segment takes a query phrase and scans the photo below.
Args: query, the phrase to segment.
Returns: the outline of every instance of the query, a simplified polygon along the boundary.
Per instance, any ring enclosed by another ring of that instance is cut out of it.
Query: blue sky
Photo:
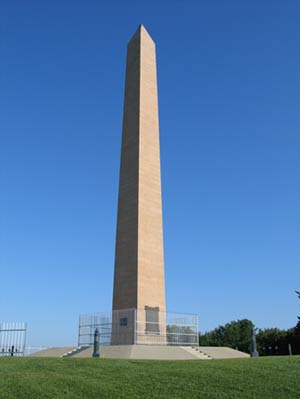
[[[126,49],[127,43],[139,24],[143,23],[157,44],[164,224],[167,307],[172,311],[199,313],[200,330],[205,331],[234,319],[249,318],[260,328],[275,326],[285,328],[294,326],[300,310],[294,290],[300,288],[300,111],[300,56],[300,1],[150,1],[13,1],[0,3],[0,269],[0,321],[20,320],[28,322],[29,332],[28,343],[34,345],[62,345],[76,343],[78,314],[111,309],[120,148]]]

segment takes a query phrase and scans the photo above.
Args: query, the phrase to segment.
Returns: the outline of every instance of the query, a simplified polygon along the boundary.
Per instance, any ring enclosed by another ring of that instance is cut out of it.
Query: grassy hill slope
[[[277,399],[299,398],[300,386],[300,356],[250,359],[220,360],[204,361],[147,361],[94,359],[0,358],[0,398],[6,399],[81,398],[87,399],[94,398],[100,399],[105,398],[134,398],[169,398],[174,399],[205,398],[240,398],[245,399],[250,398]]]

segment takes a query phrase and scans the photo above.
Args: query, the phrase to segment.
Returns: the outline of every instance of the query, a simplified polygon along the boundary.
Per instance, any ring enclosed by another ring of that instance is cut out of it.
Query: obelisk
[[[159,129],[156,63],[156,53],[155,44],[142,24],[138,29],[128,44],[127,53],[125,89],[119,189],[116,243],[113,302],[113,310],[130,309],[147,310],[150,315],[156,312],[165,312],[165,292],[164,269],[162,211],[160,161]]]

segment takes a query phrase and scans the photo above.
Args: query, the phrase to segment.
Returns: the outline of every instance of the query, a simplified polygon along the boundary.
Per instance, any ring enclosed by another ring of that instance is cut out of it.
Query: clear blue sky
[[[260,328],[275,326],[286,328],[294,326],[300,310],[294,290],[300,288],[300,192],[300,4],[298,0],[274,1],[119,1],[10,1],[0,3],[0,251],[0,321],[21,320],[28,321],[30,345],[60,345],[76,343],[78,315],[111,308],[119,166],[126,49],[127,43],[139,24],[143,23],[157,43],[163,196],[167,306],[169,310],[199,313],[200,330],[205,331],[234,319],[249,318]]]

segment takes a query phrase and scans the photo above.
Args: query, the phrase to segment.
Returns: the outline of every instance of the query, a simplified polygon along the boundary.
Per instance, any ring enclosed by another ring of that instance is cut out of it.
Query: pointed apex
[[[149,37],[151,41],[153,41],[154,42],[152,38],[147,30],[143,24],[140,24],[138,27],[138,28],[134,34],[130,41],[137,36],[140,36],[145,35]]]
[[[148,33],[149,34],[147,30],[143,24],[140,24],[138,29],[142,31],[142,30]]]
[[[146,33],[151,39],[152,40],[153,40],[151,36],[143,24],[140,24],[139,26],[139,30],[142,32]]]
[[[144,25],[143,24],[139,24],[139,25],[136,32],[139,32],[143,30],[146,31],[146,29]]]

